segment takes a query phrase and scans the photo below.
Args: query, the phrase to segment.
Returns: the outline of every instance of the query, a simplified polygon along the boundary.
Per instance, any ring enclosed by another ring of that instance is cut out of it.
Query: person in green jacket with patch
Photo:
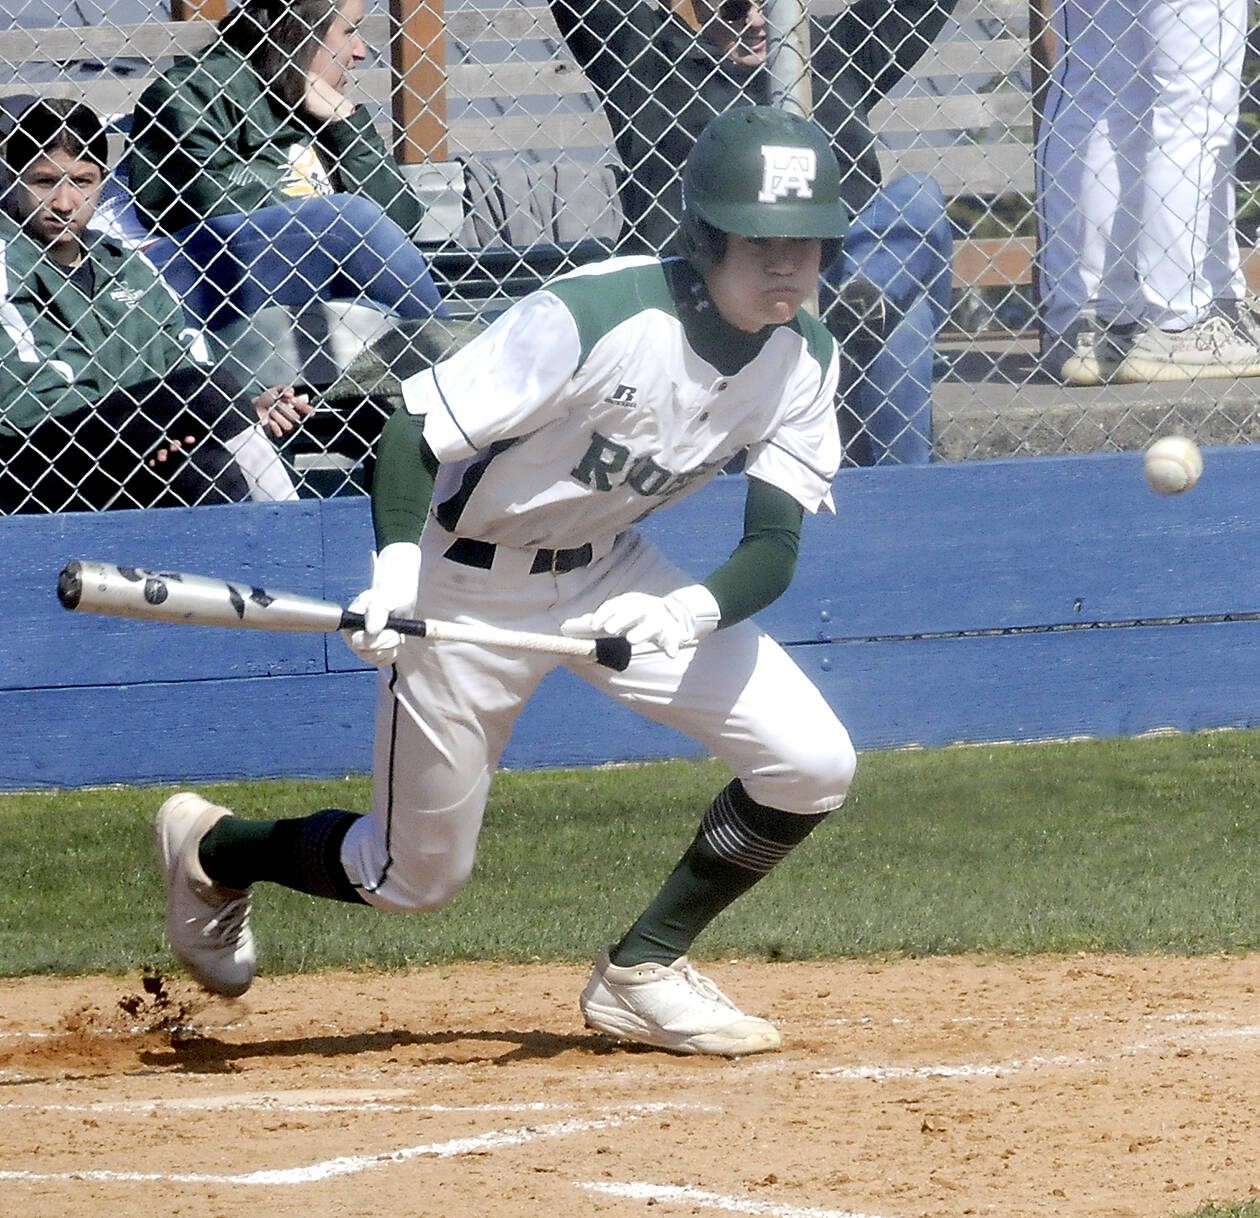
[[[312,409],[306,397],[283,385],[250,400],[231,378],[202,364],[204,341],[187,324],[179,303],[142,254],[88,229],[104,180],[109,142],[99,117],[86,106],[63,100],[37,100],[18,115],[2,146],[8,181],[0,223],[0,513],[95,510],[298,497],[272,442],[293,430]]]
[[[218,40],[200,57],[183,59],[142,94],[133,113],[130,183],[141,219],[164,238],[147,251],[197,320],[213,331],[273,304],[303,306],[314,297],[363,300],[408,321],[448,315],[422,253],[411,239],[424,210],[376,131],[369,111],[348,96],[352,70],[368,53],[358,27],[364,16],[364,0],[246,0],[220,23]]]

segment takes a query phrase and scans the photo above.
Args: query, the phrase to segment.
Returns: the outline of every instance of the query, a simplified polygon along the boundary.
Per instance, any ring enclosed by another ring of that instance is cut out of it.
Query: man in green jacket
[[[251,403],[232,380],[202,365],[204,342],[187,324],[179,303],[142,255],[88,229],[103,184],[109,143],[99,119],[88,107],[62,100],[36,101],[19,115],[3,143],[3,159],[10,178],[0,229],[0,509],[8,513],[160,506],[253,499],[293,499],[297,493],[271,441],[291,431],[311,409],[308,400],[286,386],[266,391]]]
[[[352,69],[368,52],[358,30],[365,0],[246,0],[220,24],[220,38],[199,58],[182,59],[141,95],[134,112],[129,178],[140,217],[166,239],[147,250],[194,316],[213,330],[274,304],[304,306],[314,297],[360,299],[411,321],[447,313],[420,249],[411,240],[424,211],[374,127],[370,113],[347,96]]]

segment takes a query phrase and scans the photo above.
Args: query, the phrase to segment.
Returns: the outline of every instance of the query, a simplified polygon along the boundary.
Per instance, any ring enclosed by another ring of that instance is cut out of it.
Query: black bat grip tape
[[[598,663],[619,672],[625,671],[629,665],[631,657],[631,644],[622,636],[605,636],[595,640],[595,654]]]
[[[625,638],[618,636],[605,636],[594,640],[594,650],[596,662],[615,671],[621,672],[628,668],[631,658],[631,646]],[[402,619],[390,616],[386,627],[397,630],[400,634],[424,637],[426,633],[424,620]],[[347,610],[341,613],[340,629],[361,630],[364,626],[364,614]]]
[[[390,616],[387,621],[387,628],[392,629],[401,634],[419,637],[425,637],[427,632],[426,623],[422,620],[406,619]],[[347,610],[342,612],[339,629],[360,630],[365,628],[364,614]]]

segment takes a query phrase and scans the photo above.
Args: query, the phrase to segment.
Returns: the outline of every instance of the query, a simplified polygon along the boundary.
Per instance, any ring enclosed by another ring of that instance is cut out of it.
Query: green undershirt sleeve
[[[721,608],[721,626],[729,626],[755,614],[778,598],[787,588],[795,572],[803,512],[802,506],[784,491],[760,480],[749,478],[745,505],[743,538],[726,562],[702,582],[712,594]]]
[[[377,444],[372,490],[372,517],[378,551],[395,542],[418,542],[426,519],[439,463],[423,436],[424,418],[399,408],[385,423]]]

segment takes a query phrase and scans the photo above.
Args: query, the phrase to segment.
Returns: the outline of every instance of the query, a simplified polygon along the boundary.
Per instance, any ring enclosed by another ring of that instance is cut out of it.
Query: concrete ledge
[[[1260,378],[1076,388],[1053,381],[1039,370],[1034,342],[1001,336],[953,341],[941,346],[956,361],[950,374],[933,386],[933,417],[936,460],[948,462],[1009,457],[1143,450],[1155,436],[1173,431],[1190,436],[1203,446],[1260,443]]]

